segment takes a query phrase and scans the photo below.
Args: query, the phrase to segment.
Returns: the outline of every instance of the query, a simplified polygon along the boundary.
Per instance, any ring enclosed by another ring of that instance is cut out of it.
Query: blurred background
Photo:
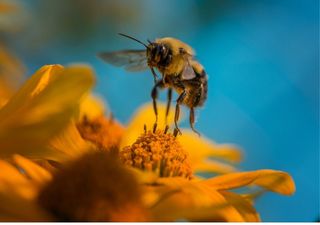
[[[4,46],[23,62],[27,76],[31,75],[44,64],[67,64],[77,62],[88,63],[95,69],[98,81],[95,92],[106,100],[117,119],[124,123],[128,122],[136,109],[142,104],[150,100],[150,91],[154,80],[149,71],[131,74],[122,69],[105,64],[95,56],[97,52],[125,49],[142,49],[139,44],[118,36],[118,32],[129,34],[143,41],[160,37],[171,36],[182,40],[191,45],[196,50],[197,58],[204,66],[209,76],[209,95],[205,107],[197,111],[197,128],[202,134],[219,143],[235,143],[245,152],[244,162],[239,166],[244,170],[251,170],[268,168],[290,172],[296,183],[296,194],[290,198],[270,193],[258,200],[256,205],[263,221],[315,221],[319,219],[319,39],[319,3],[315,0],[225,0],[221,1],[199,0],[116,0],[23,0],[0,0],[15,5],[13,8],[3,9],[0,15],[0,45]],[[160,96],[165,101],[165,92]],[[181,125],[188,127],[188,122]]]

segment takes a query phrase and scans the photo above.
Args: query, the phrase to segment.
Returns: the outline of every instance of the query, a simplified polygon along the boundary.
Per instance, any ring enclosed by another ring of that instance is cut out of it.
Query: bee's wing
[[[196,77],[196,75],[192,66],[188,58],[186,61],[185,59],[185,65],[181,75],[183,80],[190,80]]]
[[[116,66],[123,67],[127,70],[130,71],[139,71],[146,70],[148,67],[147,62],[146,51],[144,50],[121,50],[123,51],[107,52],[103,52],[98,54],[98,57],[107,62],[111,64]]]

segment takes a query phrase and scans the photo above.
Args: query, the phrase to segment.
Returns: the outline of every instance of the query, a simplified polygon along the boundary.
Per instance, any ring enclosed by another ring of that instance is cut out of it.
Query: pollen
[[[83,117],[82,121],[76,125],[83,139],[87,140],[95,144],[98,148],[105,149],[109,149],[113,147],[118,147],[120,143],[121,138],[123,134],[124,130],[123,126],[111,117],[112,118],[108,118],[103,116],[99,116],[91,120],[87,117]]]
[[[163,130],[158,130],[154,129],[153,131],[147,131],[143,134],[130,146],[124,147],[120,152],[120,159],[125,165],[130,166],[144,170],[148,171],[152,171],[159,175],[159,177],[183,177],[188,179],[192,179],[192,171],[190,162],[186,151],[182,147],[173,134],[167,133],[167,129]]]
[[[133,175],[119,160],[113,151],[101,151],[88,154],[69,164],[57,172],[52,181],[47,184],[40,192],[38,199],[39,204],[43,207],[55,217],[57,221],[124,221],[144,221],[147,217],[140,197],[141,195],[140,186]]]

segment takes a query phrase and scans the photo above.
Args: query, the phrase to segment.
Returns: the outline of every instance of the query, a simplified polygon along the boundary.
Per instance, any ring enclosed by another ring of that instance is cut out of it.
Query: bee
[[[205,102],[207,98],[207,93],[208,87],[207,80],[207,75],[202,65],[194,58],[195,54],[192,48],[185,43],[177,39],[169,37],[161,38],[152,41],[148,40],[148,45],[135,38],[124,34],[118,33],[120,35],[133,40],[143,45],[146,48],[142,50],[124,50],[112,52],[103,52],[98,54],[98,57],[107,62],[116,66],[123,67],[129,71],[141,71],[150,68],[152,74],[154,78],[154,85],[151,92],[153,107],[157,124],[158,118],[157,101],[158,93],[158,89],[168,88],[166,115],[167,119],[170,110],[170,106],[172,99],[172,90],[175,90],[179,96],[177,99],[175,109],[174,122],[176,131],[181,134],[178,124],[180,113],[180,106],[184,105],[190,109],[189,118],[190,127],[196,134],[201,135],[194,129],[195,117],[195,108],[202,106]],[[155,69],[162,75],[160,79],[156,73]]]

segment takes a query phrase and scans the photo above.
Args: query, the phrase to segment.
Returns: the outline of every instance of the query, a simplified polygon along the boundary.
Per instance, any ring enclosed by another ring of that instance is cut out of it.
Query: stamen
[[[173,135],[174,134],[167,133],[168,129],[167,126],[165,130],[156,130],[148,131],[140,136],[132,145],[124,148],[119,152],[120,158],[125,165],[148,171],[153,171],[161,177],[177,176],[186,178],[191,180],[192,176],[192,171],[190,162],[188,157],[188,153],[184,150],[178,141]]]

